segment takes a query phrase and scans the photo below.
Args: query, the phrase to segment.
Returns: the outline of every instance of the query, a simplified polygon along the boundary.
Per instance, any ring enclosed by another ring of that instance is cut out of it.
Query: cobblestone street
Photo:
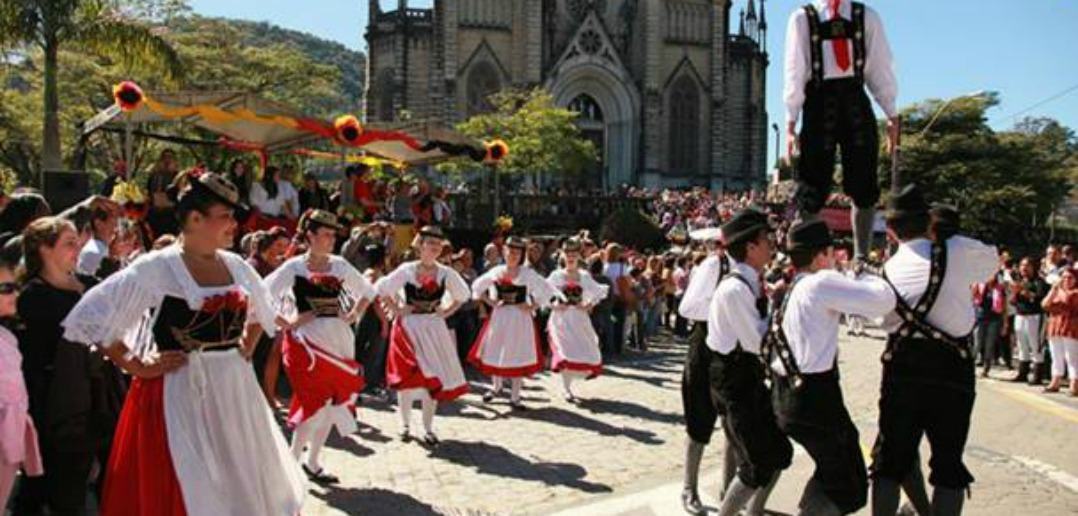
[[[473,383],[473,393],[456,404],[440,408],[434,427],[443,442],[433,451],[416,442],[404,443],[397,436],[399,421],[392,405],[368,402],[360,413],[362,427],[359,435],[332,438],[323,463],[342,479],[334,488],[313,487],[303,514],[550,514],[682,514],[678,501],[684,440],[679,389],[684,347],[664,336],[645,354],[632,354],[610,365],[599,379],[576,384],[579,405],[568,404],[560,395],[560,379],[545,372],[525,384],[525,400],[531,410],[512,413],[505,398],[486,406],[482,401],[483,383]],[[1078,403],[1062,395],[1046,398],[1034,389],[990,380],[980,382],[967,461],[977,479],[967,514],[1066,514],[1078,512],[1078,451],[1071,443],[1078,416]],[[856,339],[842,344],[843,383],[849,409],[861,431],[861,444],[867,451],[875,437],[876,399],[878,394],[880,339]],[[799,449],[792,468],[784,474],[768,507],[786,513],[795,513],[800,490],[811,473],[811,460]],[[701,493],[714,507],[721,433],[706,452]],[[413,435],[419,427],[418,410],[413,411]]]

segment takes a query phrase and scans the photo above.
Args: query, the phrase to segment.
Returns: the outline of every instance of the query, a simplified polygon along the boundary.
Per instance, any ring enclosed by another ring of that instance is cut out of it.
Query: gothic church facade
[[[578,111],[581,132],[598,146],[600,157],[590,184],[610,189],[623,183],[653,187],[703,186],[735,191],[765,184],[768,120],[765,105],[766,39],[767,23],[763,0],[746,0],[731,27],[731,0],[434,0],[432,8],[412,8],[400,0],[395,10],[381,10],[378,0],[369,0],[367,120],[395,121],[406,111],[413,117],[451,124],[489,109],[488,95],[505,87],[546,87],[559,105]]]

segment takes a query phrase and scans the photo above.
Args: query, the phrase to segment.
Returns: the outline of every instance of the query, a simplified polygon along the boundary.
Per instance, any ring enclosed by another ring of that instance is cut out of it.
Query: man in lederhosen
[[[881,317],[895,309],[895,295],[889,285],[877,276],[862,275],[857,279],[849,278],[834,269],[834,252],[831,234],[823,220],[798,223],[789,231],[787,249],[797,273],[782,304],[773,316],[771,330],[765,343],[765,357],[774,371],[772,385],[773,402],[779,427],[792,439],[802,445],[817,466],[802,494],[799,514],[818,516],[849,514],[861,509],[867,503],[868,481],[857,429],[844,404],[839,378],[837,355],[839,323],[842,314],[851,314],[869,318]]]
[[[878,140],[876,120],[865,92],[866,84],[888,119],[888,149],[896,148],[899,141],[899,120],[896,108],[897,82],[892,67],[892,56],[880,18],[875,11],[861,3],[848,0],[818,0],[795,11],[789,19],[786,42],[784,98],[787,112],[787,159],[800,147],[796,178],[798,184],[796,199],[802,219],[814,219],[825,204],[832,189],[836,150],[841,150],[843,191],[853,199],[851,222],[854,234],[854,258],[863,261],[870,251],[876,204],[880,194],[877,180]],[[804,116],[800,136],[796,129],[799,116],[803,110]]]
[[[681,386],[681,392],[687,435],[684,484],[681,498],[684,509],[690,514],[706,514],[698,493],[698,482],[700,466],[705,446],[710,442],[719,414],[711,398],[709,373],[710,357],[706,342],[708,310],[716,287],[729,270],[730,264],[723,250],[720,228],[707,228],[691,232],[690,239],[703,242],[712,249],[708,257],[692,270],[686,290],[678,309],[679,315],[692,322],[693,326],[687,343],[688,348]],[[723,490],[729,485],[736,467],[731,448],[727,440],[724,452]]]
[[[792,446],[776,424],[769,393],[765,384],[765,367],[760,358],[761,343],[767,328],[767,301],[762,288],[761,273],[772,257],[773,247],[767,215],[755,209],[747,209],[738,213],[722,226],[727,255],[731,262],[731,270],[720,283],[710,303],[706,341],[710,354],[709,373],[712,395],[722,419],[724,434],[735,450],[738,463],[737,476],[725,493],[719,511],[720,516],[731,516],[738,513],[756,493],[770,489],[783,469],[789,466],[792,455]]]
[[[969,337],[974,325],[975,315],[970,290],[972,284],[984,281],[995,273],[998,262],[997,248],[963,236],[952,236],[945,241],[933,242],[929,237],[929,207],[917,185],[908,185],[892,197],[887,215],[888,233],[900,243],[895,255],[884,265],[884,276],[897,294],[896,310],[885,318],[884,327],[889,333],[883,364],[878,436],[874,448],[870,475],[873,481],[872,502],[874,515],[894,515],[898,505],[900,483],[913,468],[922,434],[929,440],[932,452],[929,481],[933,485],[932,514],[943,516],[962,513],[963,492],[974,479],[962,461],[975,396],[974,366]]]

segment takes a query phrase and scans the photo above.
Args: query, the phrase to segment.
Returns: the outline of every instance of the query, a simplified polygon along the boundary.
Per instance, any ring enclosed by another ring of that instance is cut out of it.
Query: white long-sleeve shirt
[[[880,17],[872,8],[866,6],[864,14],[865,59],[864,72],[865,82],[876,101],[888,118],[897,116],[896,102],[898,91],[897,81],[893,68],[893,58]],[[788,124],[797,122],[805,100],[805,88],[812,78],[809,28],[806,12],[798,7],[789,18],[786,37],[784,97]],[[848,38],[849,66],[846,70],[841,70],[836,63],[835,51],[831,40],[822,40],[823,79],[827,80],[854,77],[856,66],[853,55],[854,41]],[[824,22],[832,18],[828,0],[817,0],[815,4],[820,20]],[[839,14],[847,20],[852,20],[852,6],[850,0],[840,0]]]
[[[786,302],[786,309],[782,321],[782,327],[799,370],[803,373],[820,373],[831,369],[836,358],[840,315],[846,313],[872,318],[881,317],[894,309],[896,301],[893,291],[887,283],[878,277],[865,276],[861,279],[849,278],[834,270],[823,270],[815,273],[800,275]],[[771,366],[780,374],[785,374],[785,370],[777,359]]]
[[[944,279],[938,298],[925,319],[928,323],[954,337],[963,337],[972,331],[975,321],[975,312],[971,295],[971,284],[984,282],[997,272],[999,260],[997,248],[964,236],[954,236],[947,241],[947,263]],[[887,277],[910,306],[915,306],[927,288],[931,265],[931,241],[921,238],[902,243],[895,254],[884,266]],[[896,331],[901,325],[901,320],[896,313],[892,312],[884,318],[883,327],[890,332]]]
[[[697,267],[693,268],[690,274],[687,287],[678,308],[679,315],[687,319],[699,322],[707,322],[711,300],[721,277],[721,255],[712,254],[702,261]]]
[[[757,271],[745,263],[738,263],[731,259],[731,270],[736,270],[746,279],[749,284],[733,278],[722,281],[711,300],[709,311],[706,343],[711,350],[724,354],[732,352],[739,342],[744,351],[759,354],[761,341],[767,329],[767,319],[760,316],[756,306],[756,300],[760,296],[761,288]]]

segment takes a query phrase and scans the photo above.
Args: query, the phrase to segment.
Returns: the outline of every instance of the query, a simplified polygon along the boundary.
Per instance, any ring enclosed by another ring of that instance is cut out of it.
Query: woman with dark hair
[[[253,181],[253,177],[249,169],[246,161],[241,159],[236,159],[231,162],[226,178],[235,185],[240,195],[240,199],[248,199],[249,197]]]
[[[306,445],[309,454],[302,468],[312,481],[322,484],[338,483],[338,478],[325,472],[317,458],[333,427],[343,436],[356,432],[355,403],[364,385],[361,366],[354,359],[355,336],[351,328],[375,297],[373,287],[359,272],[340,256],[332,254],[340,224],[336,216],[326,211],[314,210],[301,217],[298,230],[308,245],[308,251],[287,261],[265,279],[265,284],[278,308],[277,324],[284,332],[282,347],[284,368],[293,388],[288,423],[294,430],[291,449],[295,459],[299,461]]]
[[[168,194],[168,190],[179,172],[179,166],[176,160],[174,151],[170,149],[163,149],[147,180],[146,189],[150,197],[150,208],[146,219],[155,236],[167,234],[176,234],[178,230],[174,211],[175,206],[171,198]]]
[[[418,247],[419,259],[403,263],[396,270],[375,282],[375,287],[385,306],[394,316],[390,339],[386,373],[389,387],[398,390],[398,410],[402,421],[401,438],[406,441],[412,439],[409,430],[412,405],[418,400],[421,404],[425,434],[424,441],[429,446],[437,445],[439,441],[433,432],[433,418],[439,401],[448,402],[467,393],[468,385],[456,353],[455,342],[445,322],[469,296],[468,286],[454,270],[436,262],[446,240],[440,228],[427,225],[419,231],[413,247]]]
[[[107,357],[135,377],[122,412],[109,462],[101,507],[101,514],[183,515],[298,514],[305,492],[302,472],[292,457],[246,361],[263,331],[275,330],[275,313],[260,277],[242,258],[225,250],[232,245],[236,230],[235,211],[244,209],[235,186],[218,174],[191,172],[171,189],[182,231],[179,243],[148,254],[86,293],[63,322],[64,338],[100,348]]]
[[[330,201],[329,194],[321,185],[313,173],[308,172],[303,175],[303,185],[299,191],[299,208],[301,213],[311,209],[316,209],[330,211]]]
[[[51,210],[47,202],[40,194],[27,192],[12,195],[0,213],[0,235],[5,234],[19,235],[32,221],[50,214]]]
[[[123,397],[124,383],[112,364],[103,360],[101,354],[77,343],[62,334],[61,322],[96,282],[92,277],[75,273],[79,249],[77,232],[71,222],[55,217],[43,217],[31,223],[23,233],[24,263],[24,285],[16,304],[24,326],[19,339],[32,416],[39,427],[39,442],[46,472],[45,476],[25,479],[18,495],[15,513],[20,514],[36,514],[46,508],[54,514],[81,514],[86,506],[87,484],[92,481],[91,474],[95,461],[103,463],[107,460],[110,443]]]
[[[265,171],[261,180],[252,184],[249,196],[251,207],[255,212],[252,218],[250,229],[268,229],[277,225],[288,228],[294,227],[296,217],[295,208],[290,205],[289,196],[285,190],[285,183],[282,179],[280,169],[275,166],[268,166]]]
[[[581,268],[581,243],[575,239],[569,239],[563,245],[564,267],[553,272],[548,279],[549,284],[561,291],[566,301],[556,301],[547,326],[552,356],[551,370],[561,373],[566,401],[575,402],[576,398],[571,389],[572,382],[580,377],[590,379],[599,375],[602,369],[602,359],[599,347],[599,340],[589,316],[591,308],[607,296],[609,288],[595,282],[587,271]]]

